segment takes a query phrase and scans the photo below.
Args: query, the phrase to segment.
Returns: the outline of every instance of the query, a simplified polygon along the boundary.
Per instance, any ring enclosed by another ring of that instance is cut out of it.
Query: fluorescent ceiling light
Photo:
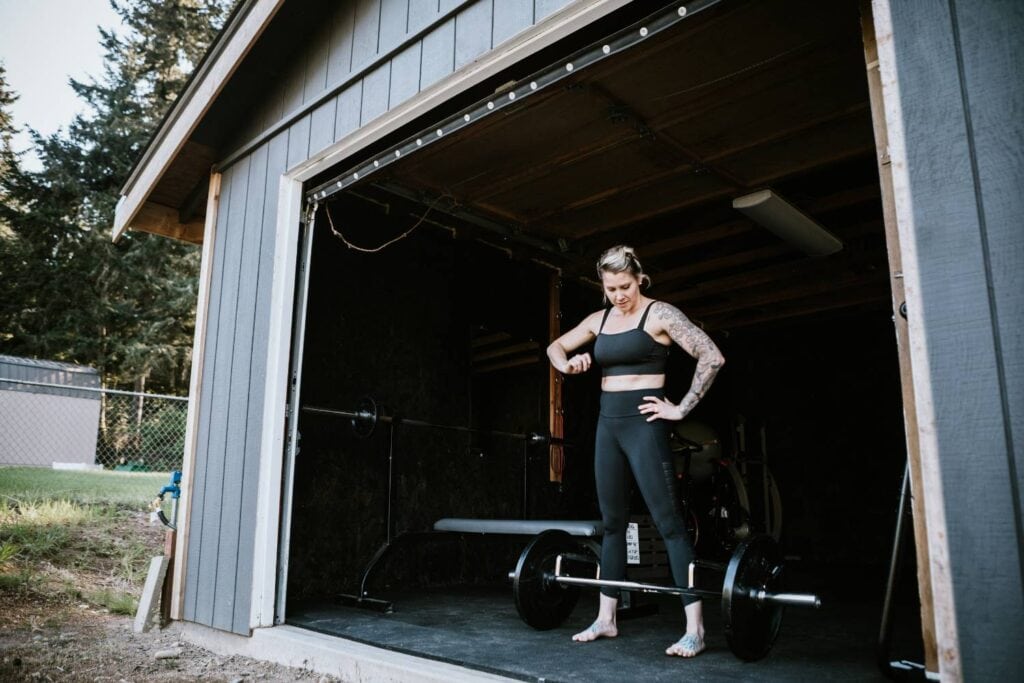
[[[769,190],[762,190],[733,199],[732,206],[795,247],[811,255],[826,255],[838,252],[843,248],[842,242],[818,223],[795,207]]]

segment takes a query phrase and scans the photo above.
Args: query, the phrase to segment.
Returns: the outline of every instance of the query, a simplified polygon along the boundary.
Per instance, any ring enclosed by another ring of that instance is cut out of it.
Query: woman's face
[[[640,294],[638,280],[634,275],[627,271],[615,273],[607,271],[602,271],[602,283],[605,294],[612,305],[626,313],[631,312],[638,302]]]

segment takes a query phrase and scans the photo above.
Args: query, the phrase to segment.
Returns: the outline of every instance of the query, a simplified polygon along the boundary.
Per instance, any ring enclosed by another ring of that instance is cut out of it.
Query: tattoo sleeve
[[[724,365],[725,359],[718,348],[706,333],[684,315],[678,308],[664,302],[656,302],[651,312],[663,322],[665,330],[672,340],[697,360],[696,370],[689,390],[679,405],[683,418],[687,415],[705,395],[720,368]]]

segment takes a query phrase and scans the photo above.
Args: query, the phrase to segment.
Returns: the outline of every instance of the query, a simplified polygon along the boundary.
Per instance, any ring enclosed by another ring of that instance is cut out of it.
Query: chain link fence
[[[181,469],[186,431],[187,398],[11,379],[0,378],[0,465],[63,467],[101,466],[106,469],[129,471],[167,471]]]

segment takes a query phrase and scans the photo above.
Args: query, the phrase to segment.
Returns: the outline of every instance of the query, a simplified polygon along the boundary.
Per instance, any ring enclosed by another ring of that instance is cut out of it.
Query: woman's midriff
[[[663,388],[665,381],[665,375],[660,374],[658,375],[627,375],[607,376],[603,377],[601,385],[602,391],[608,392],[629,391],[643,389],[659,389]]]

